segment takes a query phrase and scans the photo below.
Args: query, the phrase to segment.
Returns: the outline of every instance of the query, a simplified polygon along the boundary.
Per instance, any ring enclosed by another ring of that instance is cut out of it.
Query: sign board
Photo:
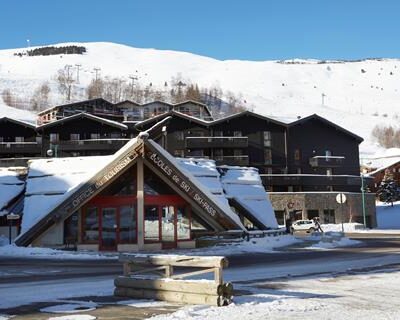
[[[185,195],[187,200],[196,204],[205,214],[202,218],[209,223],[215,225],[215,223],[224,229],[237,229],[241,227],[227,214],[224,211],[214,200],[210,198],[192,181],[181,172],[171,161],[152,145],[153,142],[147,141],[144,156],[147,163],[160,172],[165,179],[179,191],[181,195]]]
[[[337,194],[336,198],[336,202],[340,204],[344,204],[346,202],[346,198],[345,194],[341,193]]]
[[[18,220],[20,217],[20,215],[16,214],[11,213],[13,214],[8,214],[7,216],[7,220]]]

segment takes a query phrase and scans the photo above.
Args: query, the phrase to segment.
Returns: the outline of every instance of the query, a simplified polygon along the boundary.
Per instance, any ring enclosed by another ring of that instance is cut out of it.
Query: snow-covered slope
[[[100,68],[100,76],[121,77],[129,81],[130,74],[138,76],[138,81],[145,85],[151,83],[156,87],[161,87],[174,76],[180,73],[182,77],[205,87],[217,85],[225,92],[230,91],[242,93],[247,105],[255,111],[268,116],[273,116],[290,121],[295,119],[298,115],[302,116],[317,113],[361,136],[366,140],[361,147],[362,152],[371,154],[376,150],[369,134],[376,123],[387,123],[396,124],[400,113],[397,109],[397,103],[400,99],[400,59],[365,60],[356,62],[297,60],[281,62],[275,61],[245,61],[233,60],[223,61],[183,52],[137,48],[111,43],[72,43],[87,47],[87,53],[83,55],[62,55],[27,57],[13,56],[17,52],[22,52],[27,49],[0,50],[0,92],[7,87],[19,96],[29,97],[43,81],[48,81],[52,90],[51,101],[55,104],[64,102],[58,93],[54,77],[57,71],[67,65],[71,65],[75,77],[75,65],[80,63],[80,84],[75,87],[75,100],[84,98],[83,86],[88,84],[94,77],[94,68]]]

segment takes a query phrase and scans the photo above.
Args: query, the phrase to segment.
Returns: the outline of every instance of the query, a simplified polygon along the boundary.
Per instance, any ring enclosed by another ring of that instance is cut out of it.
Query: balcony
[[[241,166],[248,166],[249,164],[249,156],[247,155],[243,155],[241,156],[231,156],[215,157],[216,166],[217,165],[222,165]]]
[[[111,138],[109,139],[98,139],[76,140],[62,141],[54,142],[50,142],[51,145],[57,145],[58,151],[85,151],[96,150],[101,151],[114,150],[118,150],[127,143],[131,139],[119,138]]]
[[[19,154],[40,154],[41,152],[41,143],[35,142],[0,142],[0,154],[8,154],[12,153]]]
[[[186,148],[193,148],[191,149],[198,148],[248,148],[248,137],[186,137]]]
[[[311,167],[315,168],[319,167],[324,168],[329,168],[340,167],[342,166],[345,159],[345,157],[343,156],[316,156],[309,159],[309,163]]]
[[[292,174],[261,174],[260,176],[265,186],[329,186],[361,186],[361,177],[353,175],[334,175]],[[374,183],[373,178],[369,177],[363,177],[363,181],[365,186],[371,187]]]

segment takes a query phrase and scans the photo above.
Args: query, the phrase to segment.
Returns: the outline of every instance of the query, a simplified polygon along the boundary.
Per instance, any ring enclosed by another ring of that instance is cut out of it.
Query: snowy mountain
[[[17,96],[28,100],[38,86],[46,80],[51,88],[50,98],[53,105],[63,103],[63,98],[58,92],[55,77],[58,70],[70,64],[73,76],[77,76],[76,65],[80,65],[79,79],[81,83],[75,85],[73,99],[78,100],[85,98],[84,88],[95,76],[94,68],[100,68],[97,75],[123,78],[129,83],[129,76],[135,75],[142,85],[150,84],[160,88],[168,81],[179,74],[185,79],[204,87],[218,86],[225,92],[231,91],[242,95],[248,107],[261,114],[278,118],[287,122],[295,120],[297,116],[303,116],[316,113],[363,137],[366,141],[361,144],[361,152],[366,155],[375,153],[377,147],[371,137],[371,131],[376,124],[388,124],[397,125],[400,112],[397,108],[397,104],[400,99],[400,59],[370,59],[358,61],[320,61],[316,60],[254,61],[227,60],[223,61],[184,52],[137,48],[111,43],[67,43],[54,46],[77,45],[86,47],[87,51],[83,56],[78,54],[41,56],[19,56],[14,53],[25,53],[27,48],[0,50],[0,92],[8,88]],[[0,116],[6,114],[6,108],[0,105]]]

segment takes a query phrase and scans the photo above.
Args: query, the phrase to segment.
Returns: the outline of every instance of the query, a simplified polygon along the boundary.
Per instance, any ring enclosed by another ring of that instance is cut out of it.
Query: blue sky
[[[298,58],[341,59],[354,59],[370,57],[400,57],[400,18],[400,1],[394,0],[274,0],[142,0],[6,0],[0,0],[0,49],[25,47],[29,38],[32,45],[41,45],[62,42],[81,41],[110,41],[138,47],[187,51],[220,59],[236,59],[257,60]]]

